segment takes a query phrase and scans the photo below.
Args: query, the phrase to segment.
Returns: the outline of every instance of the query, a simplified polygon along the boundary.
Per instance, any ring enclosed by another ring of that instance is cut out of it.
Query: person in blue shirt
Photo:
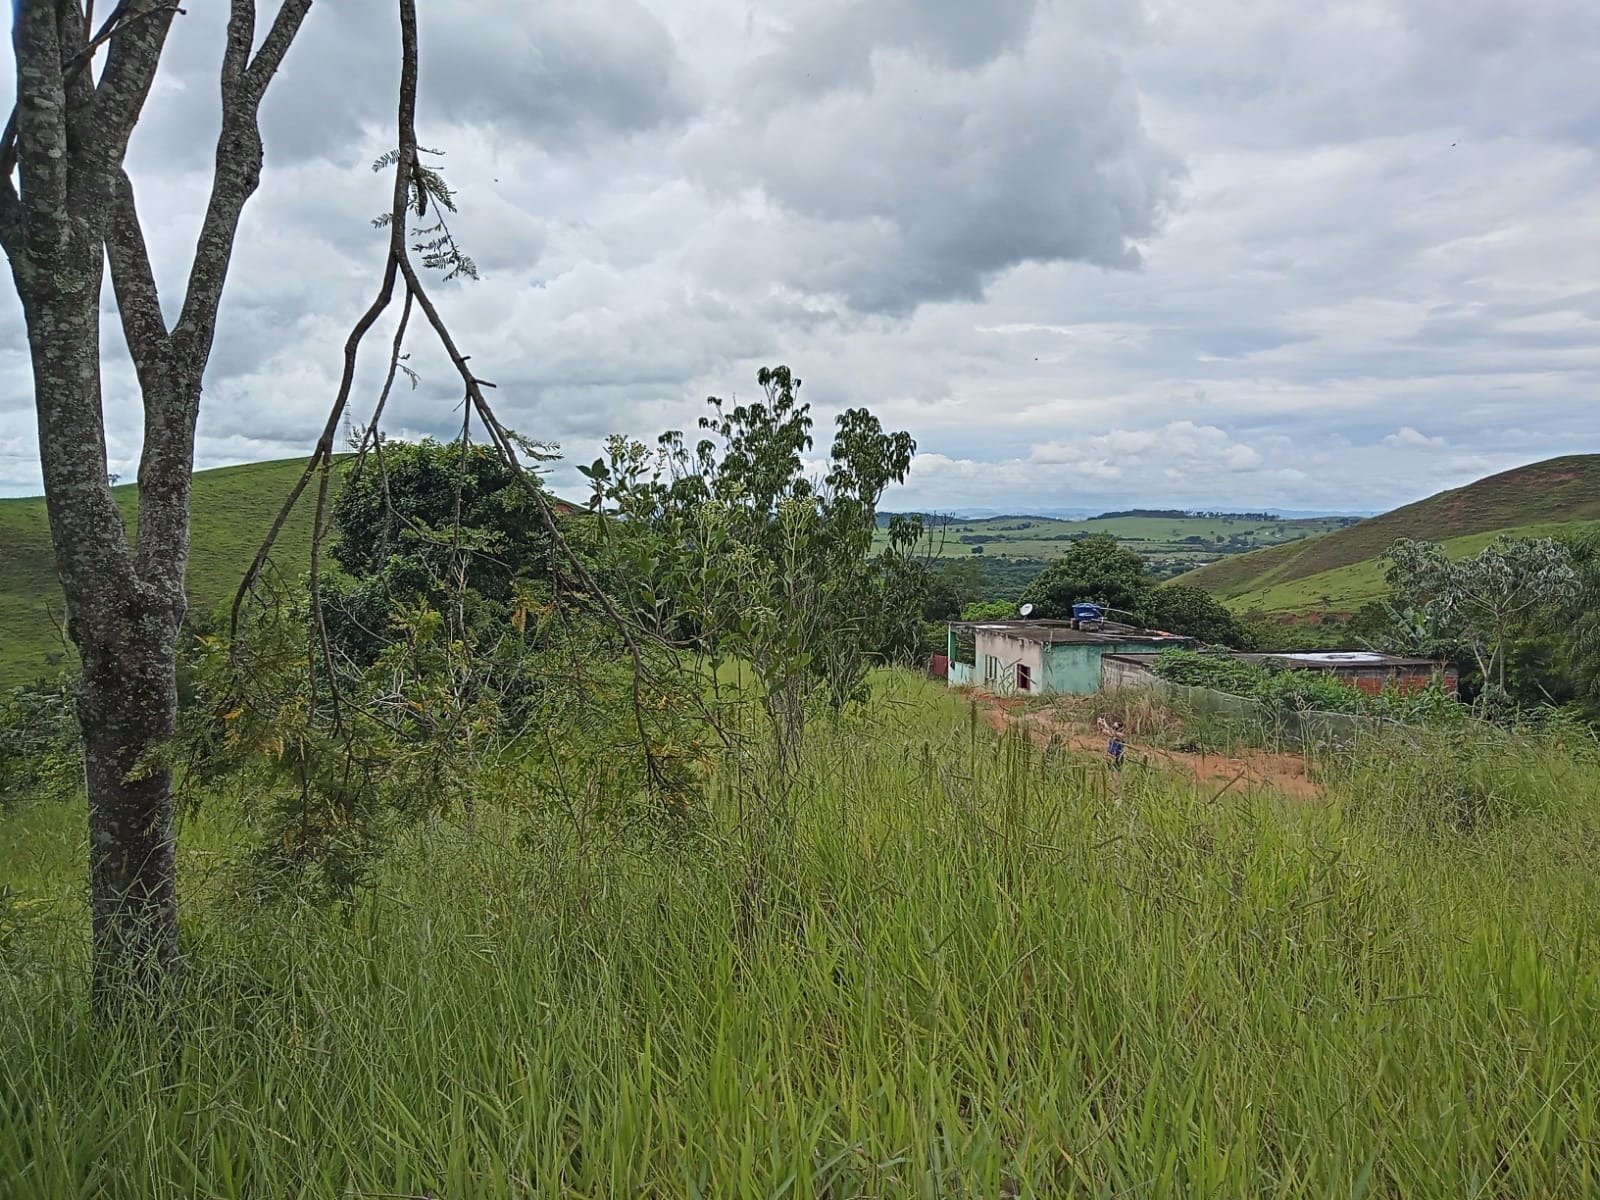
[[[1122,769],[1125,750],[1126,746],[1123,725],[1119,722],[1112,722],[1110,729],[1110,736],[1107,748],[1108,759],[1113,770],[1118,771]]]

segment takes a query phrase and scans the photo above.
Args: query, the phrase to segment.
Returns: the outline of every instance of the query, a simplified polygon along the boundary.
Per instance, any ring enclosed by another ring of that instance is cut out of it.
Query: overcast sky
[[[483,278],[439,287],[440,301],[510,426],[585,462],[612,431],[646,438],[694,423],[708,394],[750,396],[760,363],[794,366],[825,430],[840,407],[863,404],[919,440],[917,466],[894,507],[1092,507],[1124,504],[1381,509],[1533,459],[1600,448],[1600,2],[1581,0],[1005,0],[423,0],[422,143],[437,148],[462,206],[453,226]],[[319,0],[266,105],[266,180],[246,215],[202,406],[200,466],[305,454],[325,418],[349,324],[369,300],[382,261],[388,181],[369,166],[392,142],[395,24],[391,0]],[[176,310],[209,179],[224,3],[188,0],[129,160],[169,312]],[[0,305],[0,494],[38,490],[31,382],[19,307],[9,286]],[[417,338],[418,388],[396,399],[393,432],[449,436],[460,420],[448,366]],[[139,404],[114,318],[104,338],[111,470],[131,478],[139,449]],[[359,405],[370,408],[385,338],[373,337]],[[0,99],[9,108],[14,75],[7,45]],[[583,493],[567,468],[552,477],[559,490]]]

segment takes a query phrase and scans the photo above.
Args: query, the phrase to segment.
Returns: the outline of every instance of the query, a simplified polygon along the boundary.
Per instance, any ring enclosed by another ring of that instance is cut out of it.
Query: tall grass
[[[670,840],[631,830],[580,854],[560,821],[524,806],[511,783],[470,829],[441,823],[419,832],[385,862],[379,889],[354,912],[249,908],[222,898],[227,813],[191,829],[185,999],[170,1029],[108,1028],[89,1021],[78,918],[25,928],[0,989],[0,1197],[672,1196],[1578,1196],[1600,1192],[1600,990],[1595,773],[1590,769],[1534,814],[1422,839],[1329,805],[1282,805],[1270,793],[1220,797],[1142,770],[1113,781],[1098,761],[995,737],[958,702],[905,691],[890,708],[811,735],[792,843],[757,844],[721,790],[707,830]],[[0,828],[0,859],[26,895],[66,895],[79,870],[60,816],[32,811]]]

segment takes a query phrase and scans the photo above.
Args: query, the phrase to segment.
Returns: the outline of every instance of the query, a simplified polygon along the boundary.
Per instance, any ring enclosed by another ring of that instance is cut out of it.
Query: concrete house
[[[1019,619],[1002,621],[952,623],[949,627],[946,677],[950,686],[972,686],[997,694],[1092,694],[1101,689],[1101,659],[1107,654],[1154,653],[1170,648],[1194,648],[1195,639],[1102,622],[1099,628],[1083,629],[1077,621]]]

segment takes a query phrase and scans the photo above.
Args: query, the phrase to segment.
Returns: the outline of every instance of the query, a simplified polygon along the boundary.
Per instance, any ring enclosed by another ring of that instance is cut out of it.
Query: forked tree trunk
[[[311,0],[281,0],[265,37],[256,38],[256,0],[231,0],[220,75],[222,116],[212,187],[178,322],[167,326],[123,161],[179,7],[168,0],[119,0],[97,34],[88,25],[94,5],[83,0],[12,0],[18,105],[0,138],[0,236],[24,310],[32,360],[42,471],[57,567],[67,602],[68,632],[82,659],[79,719],[86,754],[94,963],[97,990],[128,982],[154,987],[169,980],[178,950],[172,776],[164,756],[177,719],[176,649],[184,614],[195,421],[218,310],[243,207],[259,183],[263,152],[258,119],[261,99],[311,6]],[[120,322],[138,376],[144,411],[137,544],[131,543],[109,486],[100,377],[100,300],[108,251]]]

